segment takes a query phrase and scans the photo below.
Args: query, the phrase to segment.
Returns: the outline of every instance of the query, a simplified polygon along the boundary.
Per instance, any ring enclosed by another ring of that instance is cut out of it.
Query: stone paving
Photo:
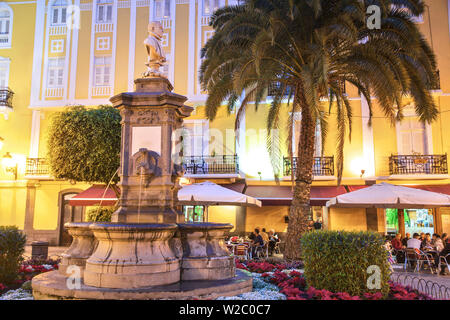
[[[60,246],[50,246],[48,249],[48,257],[51,258],[56,258],[56,256],[60,256],[62,253],[68,249],[68,247]],[[31,245],[26,245],[25,248],[24,257],[27,258],[31,258],[31,254],[32,250]]]
[[[431,274],[428,270],[417,272],[405,271],[403,267],[403,265],[397,264],[399,265],[394,265],[394,273],[395,275],[400,274],[411,277],[415,277],[423,279],[426,281],[432,281],[440,285],[446,286],[446,287],[450,288],[450,274],[447,269],[447,271],[446,275],[441,275]]]

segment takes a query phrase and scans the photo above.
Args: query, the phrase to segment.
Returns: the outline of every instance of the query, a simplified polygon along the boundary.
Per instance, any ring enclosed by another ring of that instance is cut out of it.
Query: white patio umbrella
[[[222,205],[251,206],[256,206],[261,207],[261,201],[249,196],[229,189],[208,181],[205,182],[183,186],[178,192],[178,199],[180,204],[191,205],[205,205],[209,206]]]
[[[450,196],[439,193],[385,183],[379,183],[366,188],[340,195],[329,200],[326,204],[327,207],[356,208],[382,208],[417,209],[450,206]]]

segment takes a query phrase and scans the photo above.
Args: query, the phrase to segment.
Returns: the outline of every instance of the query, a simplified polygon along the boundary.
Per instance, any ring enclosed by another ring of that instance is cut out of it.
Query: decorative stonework
[[[135,80],[136,91],[119,94],[110,99],[113,105],[119,108],[122,118],[121,166],[119,171],[120,181],[119,185],[122,190],[119,202],[119,208],[113,215],[113,222],[130,223],[175,223],[185,221],[182,213],[175,210],[174,206],[177,201],[177,179],[183,171],[172,162],[172,132],[181,126],[182,120],[190,114],[192,108],[185,106],[186,97],[171,92],[173,88],[169,81],[164,78],[143,78]],[[142,140],[142,145],[133,140],[133,130],[143,130],[144,126],[153,133],[151,139]],[[154,146],[145,145],[147,140]]]
[[[99,243],[95,251],[87,261],[84,276],[84,283],[89,286],[107,288],[137,288],[175,283],[180,281],[180,263],[169,245],[169,241],[173,236],[177,228],[176,224],[95,224],[90,227]]]
[[[224,241],[225,235],[234,227],[230,224],[206,223],[193,223],[189,224],[179,224],[179,231],[183,248],[182,269],[181,280],[215,280],[228,279],[235,276],[235,263],[226,246]]]
[[[69,234],[73,237],[73,240],[70,247],[61,255],[62,259],[59,265],[59,272],[65,275],[68,267],[74,265],[80,267],[81,273],[82,274],[87,260],[95,249],[97,245],[97,241],[94,237],[92,230],[88,227],[93,223],[89,222],[79,223],[67,223],[63,226],[68,230]]]

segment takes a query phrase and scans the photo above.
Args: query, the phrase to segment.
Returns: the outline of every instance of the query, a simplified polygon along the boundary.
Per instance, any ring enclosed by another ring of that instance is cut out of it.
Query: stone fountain
[[[248,273],[235,269],[234,260],[225,246],[224,238],[231,228],[231,224],[203,223],[185,223],[183,214],[177,210],[178,179],[182,174],[182,168],[174,163],[172,156],[172,133],[182,126],[183,119],[189,116],[193,109],[184,104],[187,98],[172,92],[173,88],[169,80],[159,73],[159,68],[166,62],[160,44],[163,29],[158,22],[152,22],[149,26],[149,37],[144,41],[148,55],[147,70],[141,78],[135,80],[135,91],[118,94],[110,99],[113,106],[119,109],[122,119],[122,133],[119,175],[121,194],[117,211],[113,215],[111,223],[70,223],[65,225],[73,237],[72,246],[63,254],[59,270],[38,275],[32,279],[33,296],[37,299],[178,299],[211,298],[222,296],[229,296],[251,291],[252,279]]]

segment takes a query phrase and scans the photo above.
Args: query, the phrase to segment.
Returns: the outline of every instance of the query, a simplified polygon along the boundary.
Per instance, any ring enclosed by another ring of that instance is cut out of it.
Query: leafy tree
[[[437,108],[427,87],[436,81],[436,63],[434,54],[412,19],[424,11],[423,0],[248,0],[241,5],[224,7],[216,11],[211,20],[211,25],[215,31],[202,50],[203,61],[200,72],[201,88],[208,91],[206,107],[208,117],[213,120],[222,102],[227,100],[229,110],[233,109],[244,92],[237,118],[238,122],[249,101],[255,101],[256,108],[266,98],[269,87],[278,84],[267,118],[267,130],[280,128],[280,113],[289,113],[287,126],[289,144],[291,139],[294,112],[301,112],[301,127],[298,145],[298,158],[292,204],[290,208],[285,255],[289,259],[301,258],[300,237],[307,229],[307,218],[310,212],[309,202],[315,147],[315,127],[319,122],[322,132],[322,140],[326,139],[328,131],[327,120],[330,113],[336,114],[337,124],[332,130],[336,133],[336,151],[338,184],[342,177],[344,154],[343,150],[346,134],[351,138],[352,120],[352,109],[342,85],[347,82],[357,87],[368,103],[371,117],[374,106],[371,97],[376,97],[377,105],[392,123],[402,119],[403,96],[410,96],[415,102],[417,114],[423,122],[432,122],[438,115]],[[378,5],[381,11],[381,28],[370,30],[366,22],[368,5]],[[281,102],[287,95],[288,101],[287,106]],[[328,99],[328,103],[321,103],[321,99]],[[275,146],[268,143],[269,151]]]
[[[111,181],[113,186],[118,180],[116,173],[120,164],[121,118],[119,110],[107,105],[102,105],[96,108],[87,108],[83,106],[76,106],[55,114],[51,121],[48,134],[48,159],[53,177],[58,178],[92,183],[97,182],[107,184]],[[117,194],[117,188],[113,187]]]

